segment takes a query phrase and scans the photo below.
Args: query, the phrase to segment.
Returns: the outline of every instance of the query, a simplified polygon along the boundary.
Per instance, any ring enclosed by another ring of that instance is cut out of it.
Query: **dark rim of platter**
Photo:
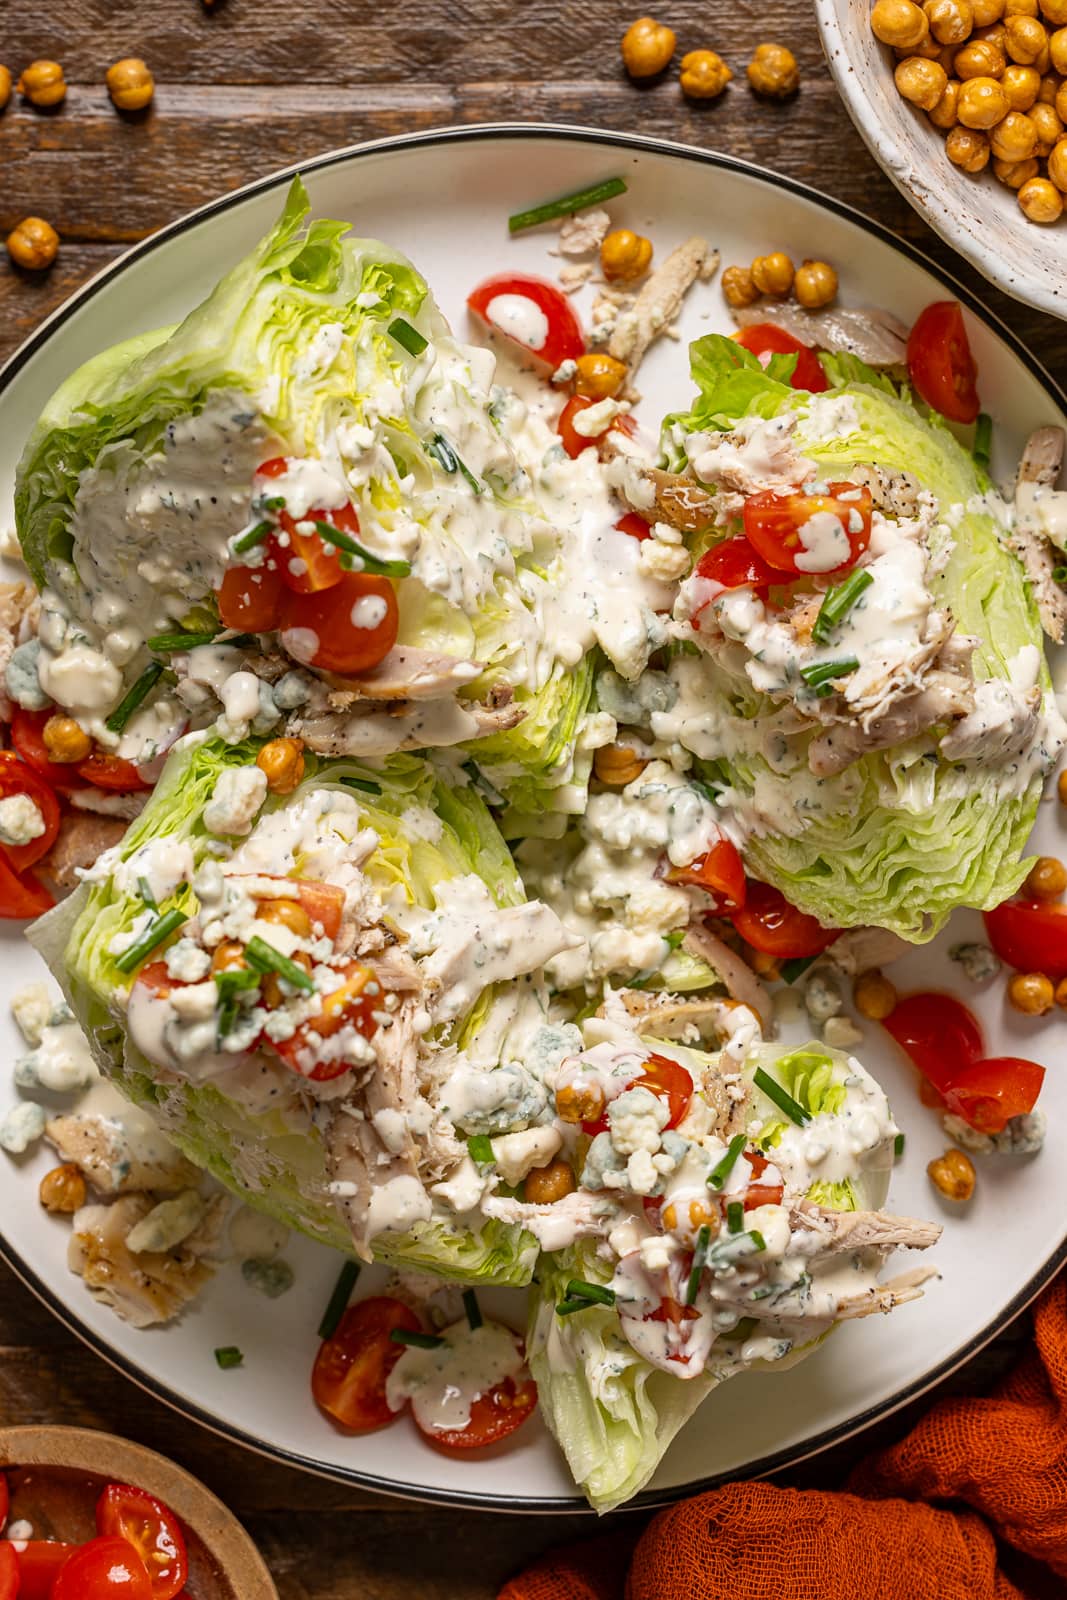
[[[1019,338],[967,288],[905,239],[851,207],[799,181],[727,155],[652,137],[567,126],[505,123],[443,129],[385,138],[333,151],[269,175],[192,212],[133,247],[77,291],[36,330],[0,370],[0,394],[40,346],[117,274],[184,232],[279,185],[298,172],[305,174],[392,150],[503,139],[551,139],[661,155],[736,172],[765,185],[792,193],[849,221],[925,269],[995,332],[1041,383],[1059,409],[1067,408],[1067,397]],[[145,1391],[215,1433],[273,1460],[323,1477],[422,1502],[525,1513],[589,1510],[581,1496],[534,1496],[474,1493],[408,1485],[361,1470],[323,1462],[257,1438],[211,1414],[186,1395],[145,1374],[101,1335],[86,1327],[1,1237],[0,1258],[87,1346]],[[800,1443],[749,1461],[743,1468],[639,1495],[625,1506],[627,1510],[655,1507],[743,1476],[760,1476],[805,1460],[851,1437],[925,1393],[975,1355],[1031,1303],[1067,1260],[1067,1237],[1043,1266],[991,1322],[944,1361],[870,1408]]]

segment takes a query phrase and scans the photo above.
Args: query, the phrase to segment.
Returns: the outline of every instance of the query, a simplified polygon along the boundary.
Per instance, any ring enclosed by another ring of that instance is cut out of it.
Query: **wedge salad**
[[[336,221],[313,221],[298,179],[275,227],[184,321],[106,350],[68,378],[34,427],[17,474],[16,534],[34,586],[7,586],[0,626],[11,749],[0,753],[0,898],[50,966],[64,1000],[23,999],[18,1020],[31,1045],[0,1143],[16,1155],[43,1136],[61,1156],[43,1203],[72,1217],[70,1266],[126,1319],[144,1325],[175,1316],[229,1253],[267,1297],[293,1285],[281,1251],[292,1228],[335,1250],[343,1266],[310,1388],[335,1426],[363,1431],[410,1414],[433,1444],[458,1452],[500,1442],[539,1407],[592,1506],[607,1511],[640,1491],[686,1418],[726,1378],[796,1363],[841,1323],[917,1298],[934,1265],[882,1271],[896,1249],[927,1250],[941,1228],[885,1209],[902,1131],[861,1059],[840,986],[934,936],[956,908],[1013,905],[1040,794],[1067,738],[1044,658],[1043,631],[1063,637],[1066,532],[1058,429],[1036,434],[1008,495],[990,479],[987,435],[930,403],[966,387],[966,334],[957,307],[909,333],[886,311],[799,314],[766,304],[739,334],[697,338],[667,418],[643,416],[636,371],[690,294],[711,294],[718,256],[692,237],[629,289],[603,284],[588,336],[564,286],[506,271],[471,289],[472,344],[453,333],[414,264]],[[951,1050],[935,997],[898,998],[887,983],[869,1010],[909,1053],[970,1149],[1038,1149],[1041,1066],[986,1056],[980,1029],[956,1018]],[[596,255],[621,179],[517,218],[519,227],[559,219],[562,256]],[[527,1289],[526,1335],[482,1315],[477,1289]],[[800,977],[809,1038],[785,1044],[778,1023]],[[360,1262],[394,1269],[385,1293],[351,1299]],[[46,1115],[38,1090],[87,1098]]]

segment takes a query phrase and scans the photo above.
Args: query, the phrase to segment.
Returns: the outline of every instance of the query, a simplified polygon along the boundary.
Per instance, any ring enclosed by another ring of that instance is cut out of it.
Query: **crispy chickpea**
[[[1053,103],[1054,109],[1062,121],[1067,125],[1067,79],[1058,88]]]
[[[555,1099],[556,1112],[562,1121],[570,1124],[595,1123],[603,1116],[606,1102],[604,1091],[599,1083],[593,1080],[566,1084],[556,1090]]]
[[[937,62],[916,57],[911,57],[898,64],[894,76],[896,87],[904,98],[928,111],[937,105],[947,85],[947,74]]]
[[[1059,803],[1067,807],[1067,766],[1065,766],[1058,776],[1057,783],[1057,792]]]
[[[245,967],[246,963],[244,946],[235,940],[223,940],[213,951],[211,967],[212,973],[239,969]]]
[[[107,71],[106,80],[108,91],[116,108],[125,111],[137,111],[143,109],[151,101],[154,91],[154,77],[144,61],[139,58],[123,58],[112,65]]]
[[[1063,123],[1054,106],[1040,103],[1031,108],[1029,115],[1035,126],[1037,138],[1034,154],[1040,157],[1048,156],[1063,132]]]
[[[1037,17],[1039,13],[1039,7],[1038,0],[1005,0],[1004,16],[1020,16]]]
[[[613,788],[623,788],[637,779],[648,765],[648,760],[639,756],[633,746],[625,743],[616,743],[598,748],[594,755],[594,776],[606,786]]]
[[[1036,18],[1025,16],[1008,16],[1004,24],[1007,36],[1005,44],[1006,54],[1015,62],[1026,65],[1035,62],[1047,44],[1048,35],[1045,28]]]
[[[730,266],[723,271],[721,282],[724,297],[729,305],[736,308],[744,307],[755,303],[760,297],[760,292],[754,282],[749,268],[738,266]]]
[[[1056,222],[1063,212],[1063,196],[1053,183],[1047,179],[1035,176],[1022,185],[1018,192],[1019,204],[1025,215],[1032,221],[1045,224]]]
[[[631,24],[623,36],[621,43],[621,51],[625,68],[631,77],[640,79],[654,76],[666,68],[670,61],[676,45],[676,36],[670,28],[644,15]]]
[[[263,900],[258,902],[256,916],[258,920],[266,923],[285,927],[300,939],[309,937],[312,931],[311,917],[298,900],[285,898]]]
[[[581,395],[598,399],[614,396],[622,386],[627,374],[627,368],[625,364],[604,352],[585,353],[576,360],[575,391]]]
[[[687,1212],[689,1228],[694,1232],[703,1227],[707,1227],[712,1238],[716,1237],[721,1229],[721,1217],[717,1206],[695,1198],[688,1203]]]
[[[892,982],[879,970],[871,970],[858,976],[853,986],[853,1001],[860,1014],[868,1019],[881,1021],[891,1014],[897,1003],[897,992]]]
[[[1051,856],[1039,856],[1034,861],[1024,882],[1023,891],[1026,895],[1043,900],[1058,900],[1067,888],[1067,869],[1059,859]]]
[[[39,1186],[39,1199],[42,1206],[48,1211],[55,1214],[72,1214],[80,1209],[86,1203],[87,1187],[85,1178],[77,1165],[71,1162],[57,1166],[44,1175]]]
[[[1048,177],[1062,193],[1067,193],[1067,138],[1062,138],[1055,143],[1048,156]]]
[[[1024,113],[1012,111],[990,132],[990,145],[993,156],[1001,160],[1020,161],[1030,158],[1037,143],[1037,129],[1030,117]]]
[[[975,28],[990,26],[1003,16],[1005,9],[1005,0],[972,0],[972,8],[973,24]]]
[[[565,1159],[557,1157],[545,1166],[531,1171],[524,1180],[524,1200],[531,1204],[551,1204],[574,1192],[577,1186],[574,1171]]]
[[[870,25],[876,37],[887,45],[909,49],[913,48],[928,36],[929,28],[928,20],[922,9],[910,0],[877,0],[870,14]]]
[[[1041,83],[1040,76],[1032,66],[1013,64],[1008,66],[999,81],[1008,99],[1010,110],[1015,111],[1026,112],[1036,103]]]
[[[1039,73],[1043,75],[1049,72],[1051,63],[1051,53],[1047,38],[1039,53],[1035,58],[1032,64]]]
[[[1043,973],[1015,973],[1008,984],[1008,1000],[1013,1009],[1025,1015],[1039,1016],[1049,1012],[1054,1002],[1055,989],[1052,981]]]
[[[1067,1009],[1067,977],[1060,980],[1056,987],[1054,997],[1056,1005],[1063,1009]]]
[[[1006,29],[1003,22],[998,22],[988,27],[975,31],[972,35],[972,40],[991,43],[999,49],[1002,54],[1006,54],[1005,47],[1007,36]]]
[[[957,124],[957,103],[960,85],[958,80],[949,79],[942,95],[936,105],[929,110],[929,119],[936,126],[946,131]]]
[[[1035,157],[1019,162],[993,161],[994,173],[998,180],[1016,191],[1031,178],[1038,174],[1039,164]]]
[[[44,108],[54,106],[63,100],[67,91],[62,65],[52,60],[36,60],[21,73],[17,85],[18,91],[34,105]]]
[[[944,46],[939,44],[930,34],[918,44],[911,48],[895,47],[894,54],[899,61],[916,56],[926,59],[939,60],[946,54],[953,55],[957,46]]]
[[[59,236],[48,222],[38,217],[24,218],[7,237],[7,248],[12,261],[18,266],[28,270],[39,271],[48,268],[55,259],[59,244]]]
[[[954,71],[956,76],[965,81],[979,79],[984,81],[999,79],[1006,67],[1006,58],[1004,50],[992,40],[971,40],[957,51],[954,60]]]
[[[973,14],[970,0],[925,0],[923,8],[928,21],[931,35],[942,45],[961,44],[969,37],[973,26]]]
[[[1048,21],[1057,27],[1067,24],[1067,0],[1040,0],[1040,11]]]
[[[799,68],[793,53],[786,47],[777,43],[765,42],[758,45],[746,70],[749,83],[754,93],[767,98],[780,99],[788,98],[798,90],[800,81]]]
[[[794,291],[798,303],[806,309],[817,309],[830,305],[836,297],[838,289],[838,277],[836,271],[829,263],[819,260],[805,260],[795,274]]]
[[[647,271],[652,259],[653,248],[650,240],[627,229],[617,229],[608,233],[601,244],[600,255],[601,267],[604,277],[610,281],[630,282],[639,278]]]
[[[777,981],[781,974],[780,964],[775,957],[766,952],[751,950],[745,954],[746,961],[756,974],[771,981]]]
[[[984,169],[990,158],[990,150],[988,137],[984,132],[961,126],[957,126],[949,131],[946,140],[946,152],[950,160],[966,172],[977,173]]]
[[[84,760],[91,752],[92,740],[72,717],[58,714],[48,718],[42,730],[42,739],[51,760],[57,763],[68,764]]]
[[[750,269],[753,282],[761,293],[781,298],[788,295],[793,286],[795,274],[792,262],[784,252],[778,251],[754,259]]]
[[[5,66],[0,65],[0,110],[4,109],[10,100],[12,92],[12,77],[9,69]]]
[[[304,778],[305,766],[302,740],[289,737],[279,737],[269,741],[260,749],[255,763],[265,774],[269,791],[276,794],[290,794]]]
[[[974,1192],[976,1176],[974,1165],[965,1152],[950,1147],[941,1157],[931,1161],[926,1169],[935,1188],[947,1199],[961,1203],[970,1200]]]
[[[1005,93],[993,78],[979,77],[962,82],[957,101],[957,113],[959,121],[965,128],[985,130],[995,126],[1008,114],[1008,103]]]
[[[680,84],[683,93],[691,99],[713,99],[722,94],[734,75],[729,67],[715,51],[705,49],[688,52],[681,61]]]
[[[1054,71],[1062,75],[1067,75],[1067,28],[1061,28],[1052,33],[1049,39],[1050,57],[1051,65]]]

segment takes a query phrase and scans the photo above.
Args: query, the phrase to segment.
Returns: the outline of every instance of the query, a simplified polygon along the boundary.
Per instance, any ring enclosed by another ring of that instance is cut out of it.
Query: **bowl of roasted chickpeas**
[[[1067,317],[1067,0],[814,0],[827,62],[854,122],[876,160],[928,223],[993,283],[1015,297],[1053,315]]]

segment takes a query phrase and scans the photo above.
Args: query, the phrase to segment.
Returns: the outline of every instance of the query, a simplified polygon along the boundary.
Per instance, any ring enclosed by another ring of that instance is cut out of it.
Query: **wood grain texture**
[[[809,10],[783,0],[677,0],[657,9],[676,30],[682,48],[712,45],[738,74],[724,99],[704,107],[683,100],[672,72],[645,88],[630,84],[619,67],[618,38],[639,7],[599,0],[570,5],[554,0],[393,0],[389,6],[345,0],[316,5],[284,0],[145,0],[121,6],[107,0],[1,0],[0,59],[15,72],[37,56],[61,60],[71,89],[58,111],[40,114],[15,97],[0,118],[0,226],[5,232],[27,213],[47,216],[64,240],[52,271],[33,278],[0,261],[0,359],[75,289],[123,249],[197,204],[284,165],[357,140],[454,123],[566,121],[670,137],[777,167],[850,203],[919,245],[975,288],[983,287],[907,206],[862,147],[832,88]],[[10,1275],[0,1270],[0,1423],[65,1422],[112,1430],[168,1454],[208,1483],[238,1513],[259,1543],[287,1600],[490,1600],[502,1578],[538,1551],[593,1526],[587,1517],[517,1518],[416,1507],[274,1466],[175,1416],[87,1350]],[[766,37],[788,43],[800,61],[804,80],[797,100],[782,107],[756,103],[743,83],[743,67],[756,43]],[[130,53],[147,59],[159,88],[148,113],[128,118],[113,111],[102,82],[108,64]],[[1067,327],[986,290],[986,301],[1061,374],[1067,367]],[[787,1478],[828,1488],[869,1448],[900,1436],[922,1402]],[[954,1393],[984,1388],[1011,1362],[1028,1333],[1024,1317],[945,1388]]]

